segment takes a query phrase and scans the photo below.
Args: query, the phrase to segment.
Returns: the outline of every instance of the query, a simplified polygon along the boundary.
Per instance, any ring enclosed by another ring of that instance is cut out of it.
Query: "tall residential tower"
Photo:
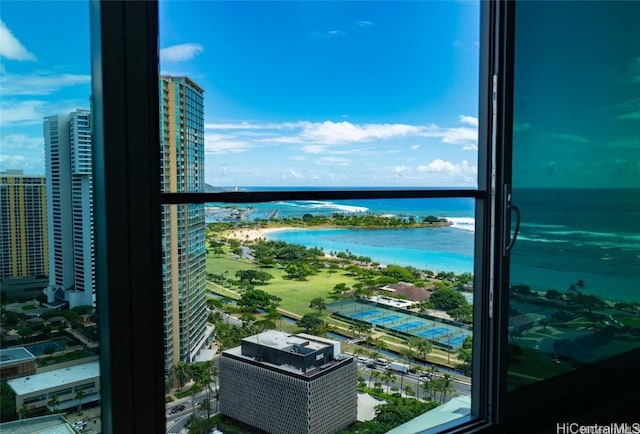
[[[48,274],[46,201],[45,176],[24,175],[22,170],[0,172],[0,279],[33,276],[40,276]]]
[[[211,338],[212,329],[206,327],[206,284],[205,209],[203,204],[163,205],[162,214],[163,278],[165,346],[165,371],[168,376],[172,367],[181,362],[192,362]],[[162,191],[167,193],[204,192],[204,131],[203,90],[187,77],[162,76],[159,81],[160,107],[161,185]]]
[[[95,305],[95,265],[93,207],[92,151],[91,118],[89,110],[79,109],[67,115],[57,115],[46,117],[44,121],[45,154],[48,215],[49,273],[48,302],[54,302],[54,298],[63,299],[69,302],[70,307],[82,305]]]

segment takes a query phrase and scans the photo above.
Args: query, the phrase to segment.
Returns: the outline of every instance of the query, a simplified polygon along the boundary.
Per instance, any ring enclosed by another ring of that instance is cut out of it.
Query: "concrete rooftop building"
[[[220,360],[220,410],[225,415],[246,424],[274,434],[324,434],[334,433],[356,421],[357,413],[357,365],[352,357],[341,354],[339,342],[305,334],[292,335],[280,331],[271,330],[243,339],[241,346],[224,351]]]

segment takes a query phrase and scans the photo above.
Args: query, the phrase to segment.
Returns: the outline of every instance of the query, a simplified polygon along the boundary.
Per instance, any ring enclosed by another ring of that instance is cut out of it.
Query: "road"
[[[396,377],[396,381],[389,383],[389,387],[398,387],[399,390],[402,383],[403,386],[410,385],[415,392],[417,392],[416,387],[419,383],[417,374],[408,373],[404,375],[404,380],[400,372],[393,372]],[[453,377],[453,387],[455,391],[454,395],[447,397],[446,402],[456,396],[471,396],[471,387],[468,383],[459,381]],[[359,375],[363,376],[368,386],[369,382],[369,378],[372,371],[372,368],[367,368],[365,364],[359,362],[358,367]],[[381,373],[385,372],[385,368],[378,367],[376,370]],[[442,373],[435,372],[434,378],[442,377]],[[420,396],[422,396],[422,388],[421,392]]]
[[[191,397],[180,400],[167,405],[166,410],[167,423],[166,424],[166,434],[187,434],[185,426],[188,419],[193,413],[193,408],[197,408],[199,403],[206,398],[206,392],[203,391],[195,395],[193,405]],[[418,375],[410,373],[405,374],[403,380],[400,373],[394,372],[396,376],[396,381],[390,382],[389,387],[397,387],[410,385],[416,393],[419,382]],[[458,381],[454,377],[453,386],[455,392],[452,396],[448,396],[445,402],[456,396],[471,396],[471,386],[467,383]],[[366,367],[365,363],[358,363],[358,369],[359,375],[363,377],[368,385],[369,379],[372,369]],[[185,409],[173,414],[170,413],[173,408],[184,404]],[[435,372],[434,377],[441,377],[442,373]],[[378,367],[377,371],[381,373],[386,369]],[[215,409],[216,403],[214,399],[212,405],[212,409]],[[424,393],[421,391],[420,396]]]
[[[198,404],[206,398],[206,392],[203,391],[195,395],[193,402],[191,397],[171,403],[166,406],[166,434],[183,434],[187,433],[185,426],[188,419],[193,413],[193,409],[195,408],[197,413]],[[172,414],[170,410],[181,405],[185,405],[185,409]],[[212,402],[212,411],[216,408],[215,398]]]

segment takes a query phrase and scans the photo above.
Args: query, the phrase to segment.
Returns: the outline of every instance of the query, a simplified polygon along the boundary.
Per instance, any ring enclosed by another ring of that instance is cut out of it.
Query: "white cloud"
[[[26,61],[35,61],[36,57],[26,49],[0,19],[0,41],[2,42],[0,45],[0,56],[11,60]]]
[[[42,124],[44,117],[57,114],[67,114],[79,108],[88,108],[89,101],[57,101],[53,103],[40,100],[33,100],[19,101],[2,99],[0,102],[0,126],[6,127],[7,125],[18,126]]]
[[[394,172],[400,174],[404,173],[410,170],[407,166],[400,165],[402,166],[397,166],[394,168]]]
[[[215,154],[238,153],[245,152],[252,148],[251,143],[243,140],[239,140],[235,137],[230,135],[219,134],[205,133],[205,152]]]
[[[309,145],[303,147],[302,150],[307,153],[314,154],[318,154],[323,153],[326,149],[326,147],[317,145]]]
[[[183,44],[175,45],[161,49],[160,50],[160,58],[162,62],[181,62],[190,60],[203,52],[204,48],[201,44],[193,43],[187,43]]]
[[[348,159],[333,157],[323,157],[317,160],[316,159],[316,163],[323,165],[338,166],[347,166],[349,165],[349,161]]]
[[[283,177],[287,178],[302,179],[304,178],[303,174],[299,171],[295,169],[292,169]]]
[[[435,173],[460,176],[466,178],[477,175],[477,167],[469,165],[468,161],[464,160],[458,164],[440,159],[436,159],[425,165],[420,165],[415,169],[419,172],[428,173]]]
[[[87,74],[59,74],[61,75],[45,74],[17,75],[13,74],[3,74],[0,77],[0,92],[4,95],[48,95],[66,87],[78,85],[91,85],[91,75]]]
[[[21,134],[9,134],[0,138],[0,170],[13,169],[20,169],[24,170],[28,173],[33,173],[44,174],[44,139],[41,137],[35,137],[20,133]]]
[[[350,123],[345,121],[339,122],[326,121],[321,123],[301,122],[302,130],[300,137],[306,141],[312,141],[324,144],[338,144],[385,139],[412,134],[419,134],[421,127],[402,124],[365,124],[359,125]]]
[[[360,27],[368,27],[373,26],[373,22],[365,20],[361,20],[356,22],[356,25]]]
[[[0,103],[0,126],[4,126],[12,124],[18,124],[22,125],[27,124],[32,124],[42,122],[45,112],[44,107],[48,104],[44,101],[35,100],[21,101],[10,101],[3,99]]]
[[[206,131],[215,131],[214,135],[209,135],[210,149],[216,152],[237,152],[257,147],[288,145],[301,145],[298,150],[311,154],[319,154],[327,152],[349,154],[354,152],[354,146],[347,148],[340,145],[366,144],[385,142],[396,139],[428,137],[439,139],[442,143],[462,145],[462,149],[477,149],[477,127],[442,128],[435,124],[425,125],[412,125],[395,123],[357,124],[345,121],[326,121],[320,122],[298,121],[296,122],[266,123],[252,122],[233,122],[205,123]],[[460,118],[461,122],[470,124],[478,121],[474,118],[465,116]],[[386,152],[401,152],[400,147],[386,149]],[[420,144],[413,144],[410,149],[419,150]],[[213,140],[222,142],[217,145]]]
[[[459,121],[473,126],[478,127],[478,118],[470,116],[462,115],[459,116]]]

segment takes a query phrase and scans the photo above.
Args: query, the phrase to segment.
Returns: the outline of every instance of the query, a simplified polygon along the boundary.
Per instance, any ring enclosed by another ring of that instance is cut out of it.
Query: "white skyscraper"
[[[49,251],[49,276],[48,301],[53,302],[54,298],[63,299],[69,302],[70,307],[82,305],[95,305],[95,262],[94,241],[91,119],[90,111],[79,109],[67,115],[57,115],[45,117],[44,125],[46,172]]]

